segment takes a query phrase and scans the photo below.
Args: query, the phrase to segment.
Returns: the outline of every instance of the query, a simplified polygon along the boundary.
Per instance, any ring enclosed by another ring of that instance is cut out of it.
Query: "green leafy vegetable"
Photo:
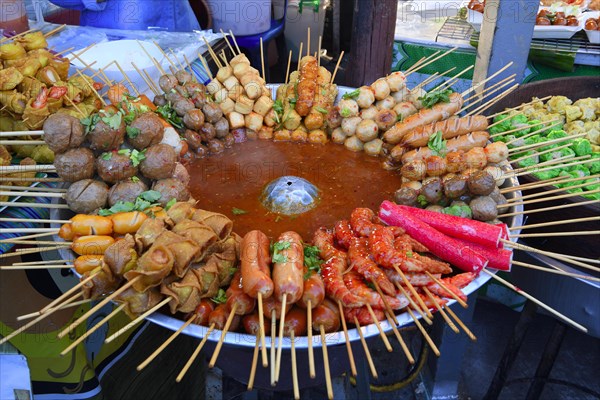
[[[100,120],[100,116],[97,114],[93,114],[85,118],[79,120],[85,128],[85,133],[86,135],[90,132],[94,130],[96,125]]]
[[[118,213],[124,212],[139,211],[143,211],[147,209],[156,205],[156,201],[161,198],[161,193],[153,190],[149,190],[142,193],[136,198],[135,202],[126,202],[120,201],[108,209],[99,209],[99,215],[103,216],[107,216]]]
[[[321,107],[315,107],[315,110],[323,114],[328,114],[328,111],[325,109]]]
[[[172,198],[166,205],[165,209],[168,211],[177,201],[177,199],[176,198]]]
[[[136,183],[140,181],[139,177],[135,176],[133,176],[130,178],[132,182]]]
[[[420,206],[425,207],[428,203],[428,202],[424,195],[418,195],[417,198],[417,202],[418,202]]]
[[[218,291],[217,295],[214,297],[210,299],[217,304],[222,304],[226,302],[227,300],[226,293],[224,289],[220,288]]]
[[[143,192],[137,197],[150,202],[154,202],[158,201],[161,197],[162,196],[161,192],[154,190],[150,190]]]
[[[340,115],[345,118],[346,118],[350,117],[351,113],[351,110],[349,108],[345,107],[343,107],[340,111]]]
[[[101,157],[102,159],[107,161],[111,159],[112,157],[112,152],[106,152],[101,155]]]
[[[157,108],[155,112],[157,113],[170,123],[172,125],[177,128],[182,129],[183,127],[183,120],[175,111],[172,106],[170,102],[166,104]]]
[[[304,264],[307,268],[307,271],[304,276],[304,279],[308,279],[313,273],[320,273],[322,261],[320,257],[320,253],[318,247],[314,246],[308,246],[304,245]]]
[[[418,98],[422,103],[425,108],[431,108],[436,104],[442,102],[446,103],[450,102],[450,95],[454,92],[450,89],[440,91],[438,90],[431,91],[424,96]]]
[[[412,258],[413,257],[413,253],[412,251],[408,251],[407,250],[406,255],[408,258]]]
[[[248,211],[238,208],[234,207],[232,209],[232,214],[237,215],[243,215],[248,213]]]
[[[288,261],[288,260],[286,256],[280,253],[281,251],[286,250],[290,248],[291,244],[289,241],[278,241],[280,242],[275,242],[272,246],[272,261],[275,263],[284,263]]]
[[[360,92],[360,88],[358,88],[350,92],[345,93],[342,97],[344,99],[355,99],[359,96]]]
[[[440,156],[442,157],[446,155],[447,149],[446,142],[443,138],[443,134],[441,130],[432,135],[428,142],[428,147],[434,155]]]
[[[100,118],[103,122],[109,126],[112,130],[118,130],[122,122],[122,113],[118,112],[112,115],[107,114],[109,113],[103,112],[101,109],[100,113],[103,115]]]
[[[141,162],[145,160],[145,150],[141,152],[135,149],[131,152],[130,158],[134,167],[137,167]]]
[[[293,107],[295,107],[295,106],[297,102],[297,98],[293,97],[295,98],[289,98],[288,100],[289,104]]]
[[[133,139],[137,137],[141,132],[142,131],[138,128],[130,126],[126,126],[126,131],[128,138]]]

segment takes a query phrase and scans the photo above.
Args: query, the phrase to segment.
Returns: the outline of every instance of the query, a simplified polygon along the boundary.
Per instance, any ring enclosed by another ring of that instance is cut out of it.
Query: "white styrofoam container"
[[[580,24],[583,28],[587,36],[590,43],[595,44],[600,44],[600,30],[585,30],[585,21],[590,18],[600,18],[600,11],[592,11],[590,12],[586,12],[580,15],[579,20]]]
[[[253,35],[265,32],[270,28],[271,20],[271,0],[208,0],[207,3],[212,15],[213,21],[213,30],[217,33],[221,28],[227,33],[230,29],[236,35],[242,36]]]

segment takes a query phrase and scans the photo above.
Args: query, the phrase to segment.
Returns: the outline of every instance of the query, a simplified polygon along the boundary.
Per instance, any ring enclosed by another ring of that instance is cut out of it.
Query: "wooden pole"
[[[345,76],[345,83],[350,86],[357,87],[374,82],[378,78],[388,75],[391,69],[393,53],[393,44],[396,22],[398,0],[356,0],[354,4],[354,18],[352,31],[351,48],[347,72]]]

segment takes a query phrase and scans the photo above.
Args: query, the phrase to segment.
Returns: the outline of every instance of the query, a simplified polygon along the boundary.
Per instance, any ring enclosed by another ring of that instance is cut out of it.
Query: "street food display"
[[[471,339],[476,338],[448,307],[455,302],[466,307],[467,295],[489,278],[511,285],[493,273],[512,269],[525,204],[516,177],[535,172],[542,181],[565,175],[592,199],[598,199],[598,99],[571,101],[563,97],[534,101],[488,118],[480,113],[498,98],[484,99],[494,93],[454,92],[452,84],[465,70],[431,90],[405,87],[407,72],[395,72],[361,88],[337,87],[333,75],[308,51],[282,85],[270,87],[242,53],[228,59],[210,52],[220,70],[204,85],[183,67],[162,75],[157,83],[150,82],[153,99],[115,81],[102,87],[80,73],[65,84],[93,93],[85,116],[60,107],[39,119],[29,132],[41,137],[54,156],[51,167],[62,184],[52,192],[37,191],[34,195],[58,198],[51,206],[58,209],[56,246],[68,261],[59,263],[79,273],[81,283],[40,311],[40,319],[79,297],[99,302],[58,334],[62,339],[102,306],[113,300],[133,321],[106,339],[109,343],[143,319],[162,314],[179,324],[160,351],[179,334],[201,326],[203,340],[176,380],[182,378],[207,339],[217,343],[208,366],[214,366],[230,331],[250,336],[256,347],[251,367],[253,379],[260,352],[263,366],[271,365],[271,385],[279,381],[284,335],[308,348],[310,374],[315,375],[312,334],[320,336],[329,398],[333,398],[325,334],[336,334],[346,342],[349,362],[353,365],[351,340],[360,340],[370,360],[363,327],[372,324],[389,351],[393,351],[385,331],[392,330],[409,362],[415,363],[397,328],[404,323],[415,323],[437,356],[439,351],[421,324],[439,315],[458,333],[454,320]],[[272,196],[287,206],[295,202],[312,207],[271,209],[264,198]],[[0,152],[2,176],[14,171],[8,151]],[[515,88],[511,77],[496,85],[506,95]],[[5,342],[27,328],[26,324],[0,340]],[[264,192],[280,177],[279,192]],[[64,354],[87,337],[87,332],[65,349]],[[29,175],[38,171],[39,165],[24,166]],[[156,357],[156,351],[137,368],[142,368]],[[30,203],[10,203],[15,207],[27,207]],[[574,168],[575,157],[586,157]],[[88,98],[82,95],[74,110]],[[55,88],[44,86],[39,95]],[[7,67],[6,76],[18,75]],[[220,331],[219,341],[210,334]],[[298,181],[307,183],[296,191]]]

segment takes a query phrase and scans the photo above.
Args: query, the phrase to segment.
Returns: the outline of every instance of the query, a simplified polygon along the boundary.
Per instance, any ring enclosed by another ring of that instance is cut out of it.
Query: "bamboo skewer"
[[[438,78],[439,74],[438,72],[435,72],[427,78],[425,79],[414,87],[413,88],[412,90],[417,90],[430,83]]]
[[[333,84],[335,80],[335,76],[336,76],[338,70],[344,55],[344,51],[342,51],[339,57],[334,70],[330,83],[332,83]]]
[[[11,40],[15,40],[25,35],[34,31],[37,31],[37,29],[33,28],[20,33],[19,33],[9,37],[4,37],[0,38],[0,44],[2,44],[6,42]]]
[[[42,208],[69,209],[68,205],[66,204],[39,203],[28,203],[18,202],[0,202],[0,206],[14,207],[33,208]]]
[[[460,333],[460,331],[456,326],[453,321],[449,318],[447,314],[442,307],[429,290],[426,286],[425,287],[424,285],[423,290],[432,303],[433,303],[440,314],[450,328],[452,330],[456,333]]]
[[[388,352],[392,352],[394,350],[393,349],[387,337],[380,324],[378,319],[369,303],[364,304],[366,305],[368,311],[380,334],[380,336]]]
[[[565,163],[564,164],[565,160],[555,160],[551,163],[542,163],[533,166],[529,168],[523,168],[518,170],[514,170],[512,175],[507,174],[505,177],[516,177],[530,174],[533,172],[541,172],[550,170],[558,168],[564,168],[573,166],[577,165],[586,164],[590,163],[589,156],[582,156],[587,159],[581,161]],[[537,168],[541,166],[544,168]],[[571,161],[575,159],[574,157]]]
[[[159,355],[169,344],[173,342],[179,334],[197,318],[197,314],[194,314],[176,331],[164,342],[145,360],[136,367],[137,371],[141,371],[143,369]]]
[[[208,51],[216,65],[219,69],[223,67],[218,57],[206,39],[206,38],[203,37],[203,39],[206,45],[207,45]]]
[[[44,135],[44,131],[42,130],[33,130],[29,131],[6,131],[0,132],[0,137],[10,137],[29,136],[40,136]]]
[[[57,188],[36,187],[24,186],[23,186],[0,185],[0,190],[12,190],[22,192],[47,192],[62,193],[66,193],[67,189]]]
[[[198,52],[198,56],[207,74],[211,81],[214,79],[211,71],[205,58],[199,53]]]
[[[383,293],[377,282],[375,280],[371,280],[372,283],[383,302],[385,310],[391,315],[391,317],[395,323],[395,326],[399,324],[395,315],[394,311],[391,307],[387,299]]]
[[[129,330],[142,321],[148,316],[156,312],[161,308],[169,303],[172,299],[172,297],[167,297],[159,303],[150,309],[146,311],[135,319],[130,322],[124,327],[119,330],[105,340],[105,343],[109,343]]]
[[[224,39],[232,54],[234,57],[236,54],[236,52],[231,45],[228,39],[227,38],[226,33],[222,30],[224,29],[220,29],[220,33],[222,34]]]
[[[464,308],[468,308],[468,305],[446,286],[441,280],[437,278],[427,271],[425,271],[429,278],[431,279],[447,292],[448,292],[453,299]]]
[[[293,391],[295,400],[299,400],[300,398],[298,378],[297,365],[296,355],[295,342],[295,337],[293,329],[290,331],[291,341],[291,361],[292,373]]]
[[[581,188],[590,185],[590,183],[585,183],[581,184],[575,185],[544,191],[542,191],[528,195],[517,197],[515,197],[508,199],[509,203],[512,202],[528,199],[540,197],[546,195],[569,190],[574,189]],[[590,176],[585,178],[592,179]],[[511,229],[516,229],[514,228],[508,228]]]
[[[476,114],[480,114],[511,93],[520,85],[518,83],[508,88],[508,89],[494,97],[490,99],[477,108],[464,115],[469,116]],[[515,80],[513,80],[508,83],[511,83]]]
[[[150,90],[151,91],[153,92],[155,96],[160,94],[159,93],[156,88],[151,81],[147,79],[147,78],[144,74],[137,66],[134,61],[133,63],[132,61],[132,65],[138,74],[144,81]]]
[[[176,379],[177,384],[181,381],[191,366],[194,361],[197,357],[205,344],[208,338],[214,330],[215,325],[216,324],[212,323],[204,336],[180,372]]]
[[[343,309],[341,302],[339,300],[337,301],[340,314],[340,317],[345,338],[348,357],[350,362],[351,372],[352,376],[357,377],[357,372],[353,353],[347,327],[346,321],[344,316]]]
[[[310,42],[311,38],[310,31],[310,26],[308,26],[307,29],[307,55],[310,55]]]
[[[527,213],[530,214],[549,211],[566,208],[581,206],[592,204],[597,204],[598,200],[588,200],[590,201],[577,202],[558,206],[548,207],[540,209],[535,209],[524,211],[509,213],[498,215],[499,218],[508,217]]]
[[[532,155],[525,155],[513,160],[508,161],[512,164],[516,164],[522,161],[532,157],[550,153],[558,151],[569,147],[573,145],[570,143],[566,144],[558,147],[545,150]]]
[[[73,265],[18,265],[16,266],[13,265],[9,266],[0,266],[0,270],[28,270],[49,269],[68,269],[73,268]]]
[[[427,57],[423,57],[416,62],[411,66],[404,71],[405,76],[410,72],[416,68],[424,62],[438,55],[441,51],[437,51]]]
[[[42,145],[46,144],[45,141],[41,140],[0,140],[0,145],[8,146],[23,145]]]
[[[516,191],[524,191],[538,188],[542,187],[555,185],[559,183],[565,183],[579,181],[589,179],[600,176],[600,174],[598,174],[588,177],[578,177],[574,178],[567,176],[560,176],[552,178],[545,180],[528,183],[510,187],[506,188],[500,189],[500,193],[504,194]]]
[[[553,237],[576,236],[587,236],[600,235],[600,231],[596,230],[589,231],[579,231],[557,232],[546,232],[526,234],[514,234],[508,236],[514,238],[540,237]]]
[[[11,264],[14,265],[37,265],[52,264],[58,262],[72,262],[75,260],[71,259],[69,260],[65,259],[61,259],[63,260],[49,260],[30,262],[18,262]]]
[[[225,325],[222,331],[221,336],[216,346],[212,356],[209,363],[209,368],[213,368],[217,360],[224,341],[226,335],[228,331],[235,316],[235,312],[237,308],[237,303],[234,303],[232,307],[229,315]]]
[[[92,301],[92,299],[85,299],[64,305],[57,306],[57,310],[60,310],[78,306],[84,304],[88,303]],[[43,314],[39,311],[38,311],[31,313],[22,315],[17,317],[15,320],[20,321],[37,317]],[[53,310],[55,308],[53,308],[49,310]]]
[[[436,90],[444,90],[450,87],[455,84],[458,80],[459,77],[466,73],[474,68],[474,64],[464,69],[448,80],[446,81],[436,88]]]
[[[416,362],[415,361],[406,344],[400,333],[397,328],[397,322],[395,323],[391,316],[389,312],[385,312],[385,315],[388,322],[392,328],[393,332],[395,336],[410,364],[414,364]]]
[[[24,172],[37,172],[54,171],[55,169],[54,164],[43,164],[39,165],[18,165],[0,166],[0,173],[5,174],[5,173]]]
[[[33,182],[37,183],[46,182],[63,182],[63,179],[56,177],[46,178],[48,177],[18,177],[18,180],[22,182]],[[14,177],[10,177],[0,176],[0,182],[11,182],[15,180],[15,178]]]
[[[266,73],[265,66],[264,57],[263,40],[261,36],[260,38],[260,48],[261,64],[263,80],[266,82]]]
[[[518,288],[509,282],[484,268],[482,271],[487,274],[494,279],[498,281],[514,291],[519,294],[543,308],[547,311],[566,322],[570,324],[574,327],[586,333],[588,332],[587,328],[586,328],[563,314],[557,311],[531,295],[521,289]]]
[[[433,322],[429,319],[433,318],[433,316],[424,302],[418,294],[413,286],[400,268],[396,266],[393,267],[401,277],[403,281],[409,290],[415,298],[419,306],[413,306],[421,315],[426,314],[429,320],[428,325]],[[401,285],[397,282],[397,286],[401,287]],[[403,288],[401,290],[406,294]],[[411,298],[408,295],[407,298]]]
[[[263,305],[262,293],[258,292],[257,300],[258,302],[259,326],[260,326],[259,337],[261,343],[262,363],[263,367],[267,367],[268,363],[265,338],[265,328],[264,324]]]
[[[435,57],[431,57],[426,61],[417,67],[412,69],[409,73],[405,73],[405,77],[407,77],[413,73],[423,68],[440,59],[450,54],[459,48],[457,47],[453,47],[447,51]]]
[[[253,354],[251,367],[250,371],[250,375],[248,381],[247,390],[250,391],[253,389],[254,382],[258,360],[259,350],[259,346],[260,340],[259,336],[256,336],[255,343],[254,353]]]
[[[66,348],[60,353],[61,357],[67,354],[80,343],[100,328],[107,322],[125,308],[127,304],[123,303],[116,308],[110,313],[91,328],[89,329]]]
[[[139,40],[136,40],[136,41],[140,48],[141,48],[148,58],[155,66],[159,71],[160,73],[164,75],[165,73],[161,66],[156,59],[152,57],[143,45]]]
[[[271,313],[271,336],[270,359],[270,374],[271,386],[276,386],[275,374],[276,354],[276,350],[275,346],[276,340],[276,312],[274,308]]]
[[[309,371],[309,375],[311,379],[314,379],[316,376],[314,358],[313,339],[312,328],[313,330],[312,323],[312,307],[311,300],[308,300],[307,305],[307,333],[308,349]]]
[[[87,312],[80,317],[57,335],[60,340],[62,338],[83,322],[106,304],[126,290],[141,278],[141,276],[135,278],[128,282],[112,293],[106,297]]]
[[[285,83],[287,86],[289,79],[289,74],[291,62],[292,56],[292,52],[290,49],[289,53],[287,66],[285,79]]]
[[[325,331],[323,325],[319,325],[321,340],[321,344],[323,356],[324,369],[325,373],[327,393],[328,399],[331,400],[333,399],[333,393],[329,363],[328,352],[325,337]]]
[[[229,32],[231,36],[235,46],[238,52],[238,54],[241,54],[241,51],[239,47],[236,39],[234,34],[233,33],[231,29],[230,28]]]
[[[433,322],[428,316],[412,298],[402,286],[397,282],[395,284],[400,291],[408,300],[410,305],[413,309],[417,310],[425,322],[430,326]]]
[[[58,306],[56,306],[66,299],[82,287],[88,282],[92,280],[95,274],[92,274],[86,278],[82,280],[76,285],[52,301],[47,305],[39,311],[42,315],[52,308],[56,308],[64,306],[66,302]]]
[[[32,239],[46,236],[50,236],[58,233],[58,230],[53,228],[47,232],[32,234],[31,235],[19,236],[15,238],[11,238],[5,239],[0,240],[0,243],[10,243],[14,241],[15,240]],[[6,233],[3,228],[2,233]]]
[[[450,315],[463,330],[472,341],[476,341],[477,339],[476,337],[464,323],[452,310],[450,307],[445,307],[445,311]]]
[[[570,135],[565,137],[542,142],[538,143],[533,143],[533,144],[516,147],[508,150],[509,154],[514,155],[541,147],[544,147],[552,144],[559,143],[572,140],[578,138],[583,137],[587,135],[587,133],[580,133],[582,134]]]
[[[140,94],[136,87],[125,72],[122,68],[119,63],[115,61],[115,64],[123,76],[130,86],[132,90],[136,93],[137,96],[140,96]]]
[[[282,308],[280,320],[277,349],[275,371],[275,383],[279,380],[280,367],[282,351],[283,337],[284,330],[286,309],[287,299],[287,293],[283,293]]]
[[[439,357],[440,356],[440,352],[439,350],[431,338],[427,333],[422,325],[418,320],[412,311],[410,307],[407,307],[406,309],[408,313],[409,313],[415,324],[420,331],[431,348],[435,355]]]
[[[38,197],[59,198],[63,198],[65,197],[65,193],[46,193],[40,192],[32,193],[24,191],[13,192],[11,191],[0,191],[0,196],[10,196],[33,197]]]
[[[44,37],[47,38],[55,34],[60,31],[66,27],[66,24],[62,24],[56,28],[44,34]]]
[[[464,97],[468,94],[472,92],[477,90],[480,87],[500,74],[514,64],[513,63],[512,61],[506,64],[506,65],[496,72],[480,82],[472,86],[472,87],[461,93],[461,96]]]
[[[526,129],[536,127],[541,125],[543,126],[551,123],[553,124],[544,128],[548,129],[555,126],[561,123],[559,119],[552,119],[554,120],[544,121],[526,126],[515,128],[510,130],[497,133],[489,136],[492,138],[499,136],[505,135],[516,132]],[[546,129],[539,129],[541,130],[536,130],[520,137],[517,139],[524,139],[533,135],[532,134],[536,134]],[[489,130],[489,125],[488,128]],[[506,142],[509,143],[511,142]]]
[[[465,103],[475,99],[477,99],[469,105],[460,110],[459,113],[470,107],[474,105],[479,101],[491,94],[495,93],[499,89],[511,83],[515,79],[516,74],[512,74],[514,75],[509,76],[490,86],[485,88],[484,90],[479,93],[473,94],[463,99]],[[484,93],[492,91],[491,93],[484,95]],[[493,90],[497,88],[497,90]],[[500,86],[500,88],[497,87]]]
[[[544,101],[549,99],[553,96],[547,96],[542,98],[536,99],[531,101],[512,108],[509,108],[491,115],[486,118],[489,118],[487,119],[496,117],[496,116],[508,113],[511,111],[515,111],[528,106],[537,101]],[[500,123],[509,118],[512,118],[512,116],[509,116],[489,126],[488,128],[496,125]]]
[[[594,277],[587,275],[572,273],[565,271],[557,266],[551,266],[555,269],[550,268],[546,268],[536,265],[528,263],[520,262],[521,261],[512,260],[512,264],[515,265],[530,269],[538,270],[546,272],[570,277],[578,279],[583,279],[593,281],[600,282],[600,278]]]
[[[10,233],[12,234],[27,233],[37,233],[56,234],[57,230],[54,228],[3,228],[1,232],[6,234]],[[6,239],[5,242],[10,242],[11,239]]]
[[[27,323],[6,336],[0,339],[0,345],[1,345],[28,329],[49,316],[60,309],[60,307],[55,307],[46,311],[36,318]],[[65,307],[73,302],[82,295],[79,293],[65,301],[61,306],[61,307]]]
[[[356,326],[357,331],[359,334],[360,340],[363,347],[363,350],[367,359],[368,364],[373,378],[378,379],[378,375],[373,362],[370,352],[363,334],[362,331],[361,325],[360,325],[358,320],[355,316],[354,318],[354,322]]]
[[[541,202],[550,201],[580,196],[582,193],[568,193],[560,195],[547,197],[548,198],[540,198],[532,199],[516,202],[509,203],[497,206],[497,208],[501,208],[510,207],[518,205],[524,205],[533,204]],[[590,194],[600,193],[600,189],[596,189],[598,190],[586,191],[585,194]]]
[[[563,220],[540,223],[527,225],[517,226],[508,229],[511,230],[519,230],[537,228],[541,227],[545,227],[559,225],[563,225],[575,223],[579,223],[593,221],[600,221],[600,216],[593,217],[587,217],[576,219]]]
[[[323,36],[319,35],[318,43],[318,47],[317,58],[318,67],[320,67],[321,52],[322,42],[322,37]]]

